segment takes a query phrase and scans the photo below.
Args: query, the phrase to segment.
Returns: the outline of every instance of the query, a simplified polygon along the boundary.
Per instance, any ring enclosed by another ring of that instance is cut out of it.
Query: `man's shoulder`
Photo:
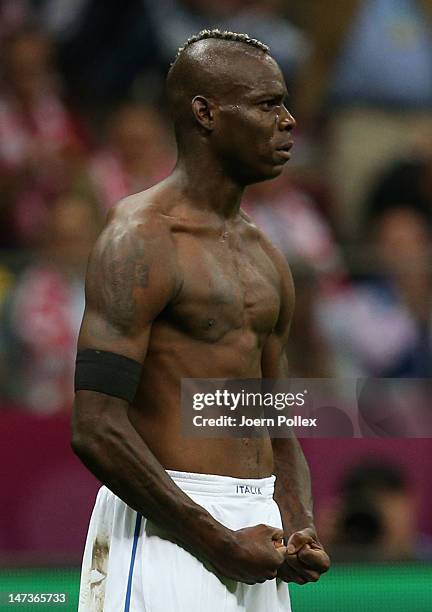
[[[268,240],[261,228],[257,225],[252,217],[241,208],[239,214],[243,224],[247,231],[247,235],[255,240],[265,247]]]
[[[142,192],[125,198],[118,202],[109,212],[107,222],[90,255],[87,273],[87,283],[88,291],[96,285],[102,286],[101,279],[114,291],[127,293],[130,288],[128,283],[135,283],[133,287],[147,290],[151,280],[152,295],[161,295],[167,300],[176,293],[178,284],[177,255],[169,226],[164,217],[163,211],[150,193]]]
[[[164,207],[156,197],[150,190],[125,197],[110,209],[105,226],[95,244],[90,257],[90,270],[117,264],[122,267],[123,262],[138,261],[145,261],[147,265],[155,265],[162,266],[167,270],[175,270],[177,258],[175,243],[173,239],[170,224],[166,217]]]
[[[126,197],[121,200],[112,207],[108,215],[106,228],[109,232],[120,230],[125,236],[129,235],[154,241],[155,239],[160,240],[170,240],[170,224],[166,212],[166,205],[152,187],[151,189],[134,194]]]
[[[289,273],[289,265],[286,257],[282,251],[277,247],[273,243],[270,239],[259,226],[257,226],[252,217],[246,213],[242,208],[240,211],[240,215],[244,221],[255,234],[257,240],[259,241],[262,248],[278,270],[282,273]]]

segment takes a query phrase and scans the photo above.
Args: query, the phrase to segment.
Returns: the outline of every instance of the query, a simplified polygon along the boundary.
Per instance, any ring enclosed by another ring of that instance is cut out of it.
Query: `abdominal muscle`
[[[238,438],[233,437],[221,438],[189,437],[182,435],[181,416],[180,406],[171,406],[165,403],[162,409],[153,411],[150,416],[131,407],[129,414],[131,422],[160,463],[166,469],[189,472],[223,475],[240,478],[262,478],[272,474],[273,466],[273,458],[271,442],[269,437],[249,438]],[[206,435],[203,430],[202,436]]]
[[[260,359],[252,359],[247,368],[238,370],[239,359],[237,350],[224,352],[223,359],[220,353],[221,347],[213,346],[206,349],[206,361],[208,365],[203,367],[202,350],[198,358],[190,351],[151,352],[146,362],[140,387],[136,400],[129,410],[129,419],[160,463],[166,469],[189,472],[222,475],[240,478],[262,478],[272,474],[273,466],[273,457],[271,441],[268,436],[244,438],[236,437],[213,438],[204,437],[206,432],[205,428],[199,431],[193,428],[194,437],[182,435],[181,378],[203,378],[203,368],[207,378],[261,378]],[[190,421],[195,414],[191,409],[188,413]]]
[[[164,468],[178,471],[229,476],[237,478],[262,478],[271,475],[273,463],[270,439],[232,438],[230,439],[198,439],[188,440],[185,445],[184,440],[174,440],[172,445],[153,443],[151,449]]]
[[[200,437],[185,436],[182,431],[182,411],[180,401],[180,384],[179,380],[163,381],[153,378],[143,390],[142,384],[137,400],[129,411],[129,419],[144,441],[165,469],[206,474],[215,474],[240,478],[261,478],[272,475],[273,465],[273,457],[271,441],[268,436],[249,438],[229,437],[205,438],[205,429],[196,432]],[[195,413],[188,416],[191,420]]]

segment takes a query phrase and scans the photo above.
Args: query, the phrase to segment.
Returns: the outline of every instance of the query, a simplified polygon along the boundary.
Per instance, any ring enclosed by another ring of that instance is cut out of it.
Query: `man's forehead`
[[[273,77],[255,74],[249,78],[241,78],[235,81],[235,85],[238,90],[248,98],[264,95],[283,96],[287,95],[287,89],[283,77],[279,76]]]
[[[261,93],[282,96],[286,94],[286,87],[282,73],[277,63],[268,53],[241,42],[209,39],[196,42],[185,50],[170,71],[168,84],[172,92],[183,92],[188,100],[197,95],[209,96],[220,100],[234,97],[251,98]]]
[[[231,58],[231,62],[227,62],[217,67],[219,75],[227,86],[225,90],[231,91],[235,91],[247,96],[271,93],[275,95],[282,95],[286,94],[286,87],[283,75],[277,63],[270,55],[251,53],[243,53]],[[219,74],[222,69],[225,75]]]

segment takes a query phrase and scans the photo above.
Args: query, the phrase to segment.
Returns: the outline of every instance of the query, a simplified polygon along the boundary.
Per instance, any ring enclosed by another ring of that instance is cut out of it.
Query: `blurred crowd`
[[[86,0],[0,0],[0,394],[3,403],[40,413],[70,410],[75,345],[84,302],[83,281],[87,256],[109,208],[122,197],[150,186],[168,174],[175,164],[175,149],[165,102],[164,77],[178,47],[190,36],[206,26],[245,32],[269,44],[287,79],[290,109],[297,118],[294,156],[280,179],[248,188],[243,206],[287,256],[295,276],[297,301],[289,351],[292,376],[304,377],[429,377],[432,373],[432,272],[430,264],[432,216],[432,0],[336,0],[325,7],[310,0],[290,4],[280,0],[183,0],[125,0],[121,2]]]

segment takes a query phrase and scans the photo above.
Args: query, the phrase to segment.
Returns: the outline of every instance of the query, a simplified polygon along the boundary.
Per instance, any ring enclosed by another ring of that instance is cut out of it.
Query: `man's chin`
[[[283,172],[285,164],[273,164],[266,166],[267,167],[259,172],[251,173],[244,182],[244,186],[270,180],[277,178]]]
[[[257,181],[255,182],[260,182],[268,180],[271,180],[280,176],[283,171],[285,167],[285,166],[284,162],[283,164],[275,164],[270,167],[269,166],[268,172],[264,175]]]

